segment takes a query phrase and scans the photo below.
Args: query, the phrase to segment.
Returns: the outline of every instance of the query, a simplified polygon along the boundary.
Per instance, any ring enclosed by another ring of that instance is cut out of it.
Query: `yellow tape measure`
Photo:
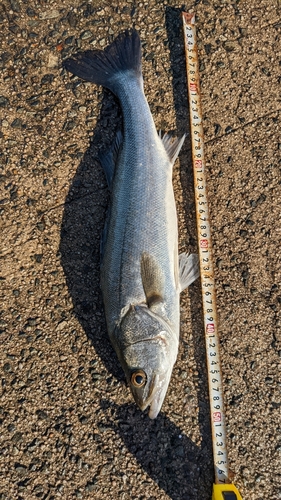
[[[242,500],[242,498],[239,492],[236,487],[232,484],[227,484],[223,485],[217,484],[213,484],[212,500]]]
[[[242,500],[238,491],[229,479],[229,469],[226,442],[225,418],[220,357],[215,287],[212,252],[211,233],[208,204],[205,167],[203,130],[199,75],[199,67],[196,38],[195,19],[194,14],[182,12],[187,73],[190,116],[190,125],[194,178],[195,198],[199,252],[200,270],[203,305],[205,338],[207,361],[212,437],[215,479],[212,500]]]

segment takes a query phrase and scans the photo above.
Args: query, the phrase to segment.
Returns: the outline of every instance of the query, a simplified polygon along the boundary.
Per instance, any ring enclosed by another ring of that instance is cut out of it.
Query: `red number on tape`
[[[204,239],[200,240],[200,248],[208,248],[208,241],[207,239]]]
[[[207,334],[211,334],[215,332],[215,325],[210,323],[211,324],[207,324],[206,329]]]
[[[221,422],[221,412],[214,412],[213,414],[213,418],[214,422]]]

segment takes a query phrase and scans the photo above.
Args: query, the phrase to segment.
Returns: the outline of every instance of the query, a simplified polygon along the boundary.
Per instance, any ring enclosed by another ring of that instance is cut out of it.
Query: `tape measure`
[[[203,307],[206,350],[211,420],[212,438],[215,481],[212,500],[243,500],[236,487],[229,481],[229,467],[226,442],[225,415],[223,399],[222,381],[218,329],[216,300],[209,212],[207,194],[205,166],[201,100],[200,93],[199,70],[198,56],[196,38],[195,17],[194,13],[182,13],[187,73],[188,93],[189,99],[190,125],[194,181],[197,227],[199,247],[199,254]]]

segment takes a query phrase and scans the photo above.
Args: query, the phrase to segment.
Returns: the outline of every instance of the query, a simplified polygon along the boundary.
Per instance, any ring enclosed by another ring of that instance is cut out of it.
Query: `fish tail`
[[[130,71],[138,79],[142,79],[141,64],[141,42],[137,31],[133,29],[120,34],[105,50],[90,50],[76,54],[73,58],[69,58],[64,61],[63,66],[69,71],[75,75],[83,79],[103,86],[118,94],[118,83],[120,80],[120,74]]]

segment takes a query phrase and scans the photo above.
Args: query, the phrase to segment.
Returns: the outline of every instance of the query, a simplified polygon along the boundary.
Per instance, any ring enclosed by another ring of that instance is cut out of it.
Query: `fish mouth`
[[[150,419],[155,419],[158,415],[161,409],[164,398],[165,398],[166,392],[164,394],[162,398],[162,393],[163,391],[160,392],[158,392],[156,396],[154,398],[150,403],[150,406],[148,415]]]
[[[155,419],[158,415],[161,409],[167,390],[170,378],[168,378],[168,382],[165,376],[161,377],[161,379],[159,375],[155,375],[151,384],[152,388],[148,397],[144,403],[139,407],[143,411],[150,406],[149,410],[148,415],[150,419]]]

